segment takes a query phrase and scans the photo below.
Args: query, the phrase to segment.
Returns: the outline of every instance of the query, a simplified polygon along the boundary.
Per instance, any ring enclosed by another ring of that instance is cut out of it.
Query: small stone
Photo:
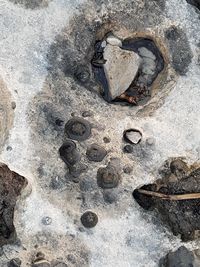
[[[36,260],[39,261],[40,260],[44,260],[45,258],[45,254],[43,252],[39,251],[36,255]]]
[[[6,150],[8,151],[12,151],[12,147],[11,146],[7,146]]]
[[[114,166],[108,165],[107,167],[103,168],[99,168],[97,172],[97,182],[98,186],[104,189],[114,188],[118,186],[120,180],[120,176],[118,172]]]
[[[50,217],[46,216],[47,217],[43,217],[42,220],[42,224],[46,225],[50,225],[52,223],[52,219]]]
[[[69,120],[66,124],[65,127],[65,131],[68,137],[71,139],[79,141],[83,141],[89,138],[91,134],[91,127],[90,123],[86,120],[81,118],[75,117],[74,118]]]
[[[76,144],[73,141],[69,140],[68,140],[60,147],[59,151],[61,159],[69,166],[72,166],[76,164],[80,159],[80,155],[76,148]]]
[[[104,48],[105,48],[107,44],[105,40],[101,43],[101,47]]]
[[[111,139],[108,137],[104,137],[103,139],[104,143],[110,143]]]
[[[189,170],[189,169],[186,163],[180,159],[175,159],[177,160],[173,160],[170,165],[170,169],[172,173],[176,175],[177,177],[181,178],[187,175]]]
[[[21,265],[21,260],[19,258],[15,258],[13,259],[9,262],[7,266],[10,267],[20,267]]]
[[[81,217],[81,221],[84,227],[88,228],[92,228],[95,227],[98,222],[98,218],[96,214],[90,211],[88,211],[84,213]]]
[[[126,167],[125,165],[123,169],[124,173],[129,174],[133,171],[133,168],[132,167],[127,165]]]
[[[16,102],[12,101],[11,104],[12,109],[15,109],[16,107]]]
[[[56,124],[56,125],[60,127],[64,125],[64,121],[58,118],[58,120],[57,118],[55,122]]]
[[[154,62],[156,60],[156,56],[149,50],[145,47],[142,47],[138,49],[139,55],[142,57],[144,57],[152,59]]]
[[[87,150],[86,152],[87,158],[91,161],[97,162],[101,162],[107,154],[107,151],[102,147],[96,144],[92,144]]]
[[[125,145],[123,149],[124,153],[132,153],[133,151],[133,147],[130,145]]]
[[[82,114],[83,117],[90,117],[94,114],[90,111],[84,111]]]
[[[130,85],[133,81],[138,71],[140,64],[140,58],[137,54],[132,51],[123,50],[117,46],[113,46],[108,44],[104,50],[104,58],[106,62],[107,63],[103,64],[104,70],[109,87],[110,96],[112,100],[116,98],[126,91]]]
[[[127,129],[129,130],[125,130],[123,134],[124,140],[129,143],[134,144],[136,144],[140,143],[140,142],[142,138],[142,134],[139,130],[135,129]]]
[[[112,35],[111,35],[107,37],[107,43],[113,46],[123,47],[122,46],[122,41],[116,37]]]

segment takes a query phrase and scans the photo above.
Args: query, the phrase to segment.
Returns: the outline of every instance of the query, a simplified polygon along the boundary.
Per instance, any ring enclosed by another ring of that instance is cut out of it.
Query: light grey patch
[[[165,31],[165,37],[167,41],[171,56],[171,62],[172,66],[177,73],[181,75],[185,75],[187,72],[193,56],[188,39],[186,33],[180,28],[173,26],[172,26]]]
[[[35,9],[46,8],[51,0],[8,0],[11,2],[17,5],[23,6],[24,8],[29,9]]]
[[[34,236],[32,238],[33,243],[38,247],[42,247],[44,250],[49,252],[47,255],[45,252],[45,259],[49,262],[51,262],[51,266],[57,266],[57,264],[66,263],[68,267],[68,264],[69,261],[67,256],[70,254],[70,255],[74,255],[74,262],[73,266],[77,267],[81,266],[85,267],[89,267],[89,260],[90,254],[89,249],[88,249],[86,244],[82,243],[82,241],[77,237],[71,234],[59,235],[54,233],[54,234],[48,231],[41,231],[43,232],[39,232]],[[35,252],[33,250],[32,254],[33,254],[32,258],[34,258],[34,256]],[[64,250],[64,252],[62,248],[66,248]],[[33,261],[33,259],[31,260],[29,261]],[[70,263],[69,266],[71,266]]]

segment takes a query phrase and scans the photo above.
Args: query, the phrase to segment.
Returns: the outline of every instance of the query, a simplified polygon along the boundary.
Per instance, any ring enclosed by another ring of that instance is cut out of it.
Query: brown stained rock
[[[12,171],[4,164],[0,164],[0,214],[1,212],[0,221],[0,246],[10,243],[14,242],[16,239],[16,234],[14,224],[13,225],[14,210],[17,199],[20,194],[22,189],[27,185],[27,182],[25,178],[16,173]]]
[[[113,46],[109,44],[108,44],[104,50],[104,60],[106,60],[106,63],[102,66],[104,66],[104,71],[108,82],[110,94],[112,99],[114,99],[119,96],[127,90],[130,85],[133,81],[138,71],[140,64],[140,58],[137,54],[132,51],[127,51],[123,50],[117,46]]]
[[[178,159],[171,162],[170,167],[173,177],[178,177],[172,181],[171,177],[166,170],[167,179],[163,178],[158,180],[153,184],[145,185],[138,189],[134,189],[133,196],[140,206],[147,210],[156,209],[160,213],[162,218],[165,223],[169,225],[172,231],[176,235],[181,234],[182,239],[187,240],[196,238],[194,234],[196,230],[200,231],[200,198],[200,194],[193,194],[196,193],[200,193],[200,167],[186,175],[188,171],[188,167],[179,159]],[[182,174],[182,177],[179,175]]]

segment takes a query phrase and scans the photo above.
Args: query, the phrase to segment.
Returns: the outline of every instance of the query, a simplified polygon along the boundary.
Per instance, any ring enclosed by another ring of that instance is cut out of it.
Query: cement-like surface
[[[158,265],[159,259],[170,250],[174,250],[181,245],[180,237],[175,237],[154,215],[144,212],[132,198],[132,191],[138,186],[158,179],[158,169],[167,158],[179,156],[184,157],[189,164],[199,163],[200,151],[200,96],[199,37],[200,25],[199,15],[195,8],[183,0],[153,1],[77,1],[55,0],[36,8],[13,3],[12,1],[1,0],[0,5],[0,74],[11,95],[11,101],[15,101],[14,121],[0,157],[1,162],[6,163],[11,169],[27,178],[29,185],[17,204],[15,214],[15,226],[21,244],[3,246],[4,253],[0,258],[0,266],[6,266],[9,258],[18,257],[22,260],[22,267],[29,266],[36,252],[41,251],[46,255],[46,259],[50,261],[61,259],[70,266],[114,267],[121,266],[153,267]],[[143,110],[141,107],[124,107],[106,103],[97,92],[98,88],[93,79],[83,86],[72,77],[71,70],[78,65],[89,66],[89,60],[86,56],[88,48],[90,52],[95,37],[94,24],[100,24],[108,18],[116,23],[113,27],[116,36],[124,38],[137,31],[150,33],[160,38],[166,49],[170,62],[167,67],[169,70],[163,86]],[[73,115],[81,117],[82,111],[91,111],[93,116],[86,118],[93,125],[91,138],[77,145],[82,155],[82,162],[88,168],[78,185],[66,179],[67,168],[59,157],[58,150],[63,142],[64,127],[55,127],[53,118],[58,117],[66,123]],[[122,181],[116,192],[116,201],[112,204],[105,204],[102,190],[97,186],[96,175],[98,168],[106,166],[112,157],[120,159]],[[143,140],[134,150],[133,154],[124,154],[122,150],[124,144],[122,140],[123,131],[128,128],[136,128],[143,132]],[[86,148],[93,143],[97,143],[107,149],[108,154],[101,163],[90,163],[85,156]],[[90,230],[83,230],[80,220],[82,213],[89,209],[98,214],[99,221],[96,227]],[[177,42],[167,40],[165,33],[172,25],[180,29]],[[190,248],[199,248],[199,239],[184,245]],[[124,165],[132,166],[133,170],[129,175],[122,172]],[[51,217],[53,222],[49,225],[44,225],[41,220],[46,216]],[[76,263],[69,262],[68,254],[74,254]],[[52,180],[57,181],[58,189],[52,189]],[[102,141],[105,136],[110,138],[111,142],[106,144]],[[146,140],[153,137],[153,144],[149,145]]]

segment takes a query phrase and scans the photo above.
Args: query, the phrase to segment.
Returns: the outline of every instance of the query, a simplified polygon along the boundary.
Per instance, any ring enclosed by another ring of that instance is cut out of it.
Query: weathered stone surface
[[[159,267],[191,267],[195,266],[197,267],[200,265],[194,265],[194,257],[193,253],[183,246],[182,245],[179,249],[173,252],[169,252],[166,256],[161,259],[159,263]]]
[[[116,37],[112,35],[108,36],[106,40],[107,40],[107,41],[110,45],[115,46],[121,47],[122,45],[122,41]]]
[[[185,164],[179,160],[174,161],[170,164],[172,174],[176,179],[169,179],[172,177],[166,172],[167,177],[162,179],[157,180],[154,184],[150,184],[142,186],[138,191],[138,189],[134,190],[133,195],[136,201],[145,209],[150,210],[156,208],[160,213],[164,222],[169,225],[173,233],[176,235],[180,234],[184,241],[196,238],[195,237],[195,231],[200,229],[200,198],[185,198],[189,194],[196,193],[200,192],[200,187],[199,183],[200,179],[200,168],[198,168],[186,176],[185,169]],[[181,195],[182,199],[180,200],[172,200],[164,199],[160,197],[147,195],[144,193],[140,192],[140,189],[157,193],[174,196],[175,195]]]
[[[116,46],[113,46],[108,44],[105,49],[104,52],[104,60],[105,58],[106,62],[104,65],[104,69],[106,77],[108,82],[110,94],[112,99],[114,99],[119,96],[128,89],[128,88],[133,81],[138,71],[138,69],[140,65],[140,57],[135,53],[131,51],[126,51]]]

